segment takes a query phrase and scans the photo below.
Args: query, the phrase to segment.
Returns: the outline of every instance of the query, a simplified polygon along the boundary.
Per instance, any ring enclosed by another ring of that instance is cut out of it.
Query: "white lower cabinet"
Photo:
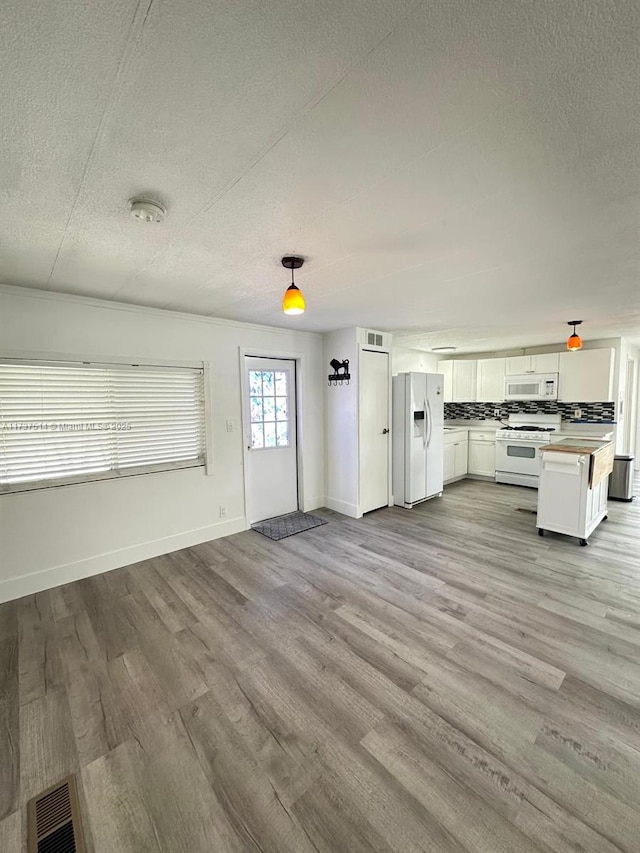
[[[468,468],[468,443],[466,430],[461,430],[454,433],[445,433],[444,444],[444,464],[443,479],[445,484],[462,478],[466,476]]]
[[[484,433],[479,433],[469,432],[468,474],[472,475],[495,478],[495,434],[490,432]]]
[[[452,442],[451,444],[445,444],[443,450],[444,455],[443,476],[443,480],[445,484],[455,477],[455,448]]]
[[[466,476],[468,469],[468,441],[464,440],[454,444],[454,477],[462,477]]]

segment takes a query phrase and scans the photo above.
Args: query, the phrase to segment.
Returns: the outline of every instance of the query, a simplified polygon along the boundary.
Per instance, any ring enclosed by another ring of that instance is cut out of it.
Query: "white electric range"
[[[496,431],[496,482],[538,488],[541,465],[541,457],[540,448],[551,442],[553,434],[561,429],[561,415],[537,415],[515,414],[508,417],[508,425]]]

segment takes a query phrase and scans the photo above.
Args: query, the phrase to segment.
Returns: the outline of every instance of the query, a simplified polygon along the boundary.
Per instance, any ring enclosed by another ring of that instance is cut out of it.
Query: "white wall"
[[[618,381],[616,403],[617,421],[618,419],[616,453],[633,454],[637,452],[636,441],[637,415],[639,402],[637,396],[638,374],[640,370],[640,351],[623,338],[620,346]],[[627,369],[629,360],[633,363],[635,390],[634,388],[631,397],[627,397]],[[628,432],[629,442],[625,441]]]
[[[326,382],[321,335],[274,329],[17,288],[0,287],[0,355],[84,355],[108,361],[110,357],[172,361],[209,361],[211,368],[210,398],[213,424],[213,474],[208,476],[199,468],[0,496],[0,600],[8,599],[245,529],[239,348],[251,348],[257,354],[303,355],[302,401],[303,413],[303,509],[308,510],[324,505],[323,386]],[[219,506],[226,506],[226,521],[220,522]],[[234,432],[226,432],[225,421],[233,420]]]
[[[324,338],[326,477],[326,506],[352,517],[358,517],[358,457],[358,356],[357,329],[351,328],[328,333]],[[342,361],[349,358],[351,379],[350,384],[328,386],[326,378],[331,371],[328,363],[334,358]]]
[[[636,471],[640,471],[640,361],[639,359],[637,371],[636,400],[636,411],[635,415],[636,419],[636,427],[635,446],[634,450],[635,456],[634,467]]]
[[[397,347],[392,348],[391,360],[392,376],[402,372],[424,372],[433,373],[437,372],[437,368],[438,362],[442,356],[435,354],[412,349]]]

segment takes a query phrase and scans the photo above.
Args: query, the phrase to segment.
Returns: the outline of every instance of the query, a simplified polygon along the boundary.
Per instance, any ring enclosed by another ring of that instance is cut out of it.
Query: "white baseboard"
[[[464,474],[462,475],[456,476],[447,480],[446,479],[443,483],[443,487],[451,484],[468,478],[468,474]]]
[[[188,531],[71,563],[53,567],[29,574],[0,581],[0,603],[108,571],[208,541],[237,533],[247,529],[245,518],[241,517]]]
[[[316,509],[322,508],[326,505],[324,496],[319,496],[317,497],[309,498],[304,500],[303,505],[303,512],[310,512]]]
[[[329,508],[335,511],[353,518],[359,518],[363,515],[358,510],[357,505],[349,503],[327,496],[325,499],[325,505]]]

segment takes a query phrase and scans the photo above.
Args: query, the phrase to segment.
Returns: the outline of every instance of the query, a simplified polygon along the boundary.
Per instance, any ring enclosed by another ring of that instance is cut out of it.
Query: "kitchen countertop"
[[[589,441],[593,440],[598,441],[608,441],[612,439],[613,435],[613,431],[608,427],[603,427],[602,431],[592,431],[586,432],[573,429],[561,429],[558,434],[562,438],[583,439]]]
[[[444,428],[445,433],[448,432],[455,432],[478,433],[487,433],[495,435],[496,428],[492,427],[478,427],[456,426],[445,425]]]
[[[604,448],[610,447],[612,441],[581,438],[573,438],[565,437],[554,443],[541,447],[542,452],[562,452],[583,455],[591,455]]]
[[[587,424],[572,424],[564,421],[556,435],[561,438],[579,438],[589,440],[610,440],[613,436],[613,426],[609,424],[599,425],[595,423]],[[481,421],[473,420],[465,421],[451,420],[444,423],[445,429],[461,429],[471,431],[480,431],[487,432],[496,431],[507,424],[494,420]]]
[[[462,422],[453,420],[451,421],[445,421],[444,425],[445,429],[460,429],[472,431],[480,431],[489,432],[494,431],[504,425],[496,421],[488,421],[484,422],[480,421],[466,421]]]

